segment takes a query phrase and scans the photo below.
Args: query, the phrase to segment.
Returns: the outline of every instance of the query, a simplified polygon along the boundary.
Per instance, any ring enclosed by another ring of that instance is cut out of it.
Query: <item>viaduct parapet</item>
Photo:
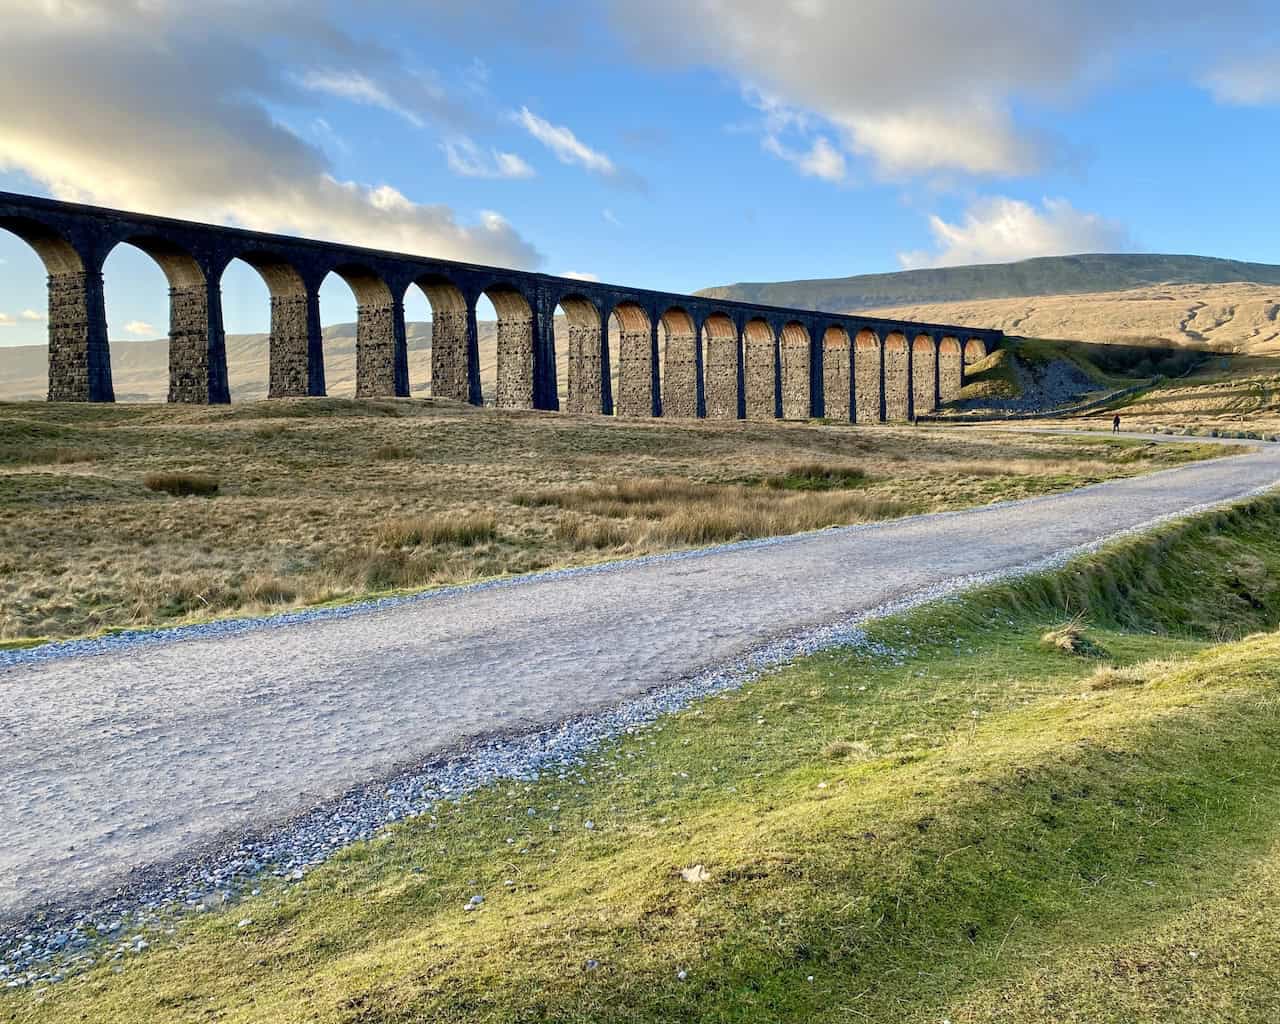
[[[957,395],[966,367],[1001,343],[1002,332],[724,301],[440,260],[112,210],[0,192],[0,226],[28,241],[48,269],[49,401],[114,401],[101,269],[109,253],[122,242],[142,249],[162,268],[170,284],[169,402],[222,404],[230,400],[220,289],[224,269],[237,258],[256,268],[270,292],[269,397],[320,396],[326,394],[319,303],[319,286],[331,272],[346,280],[357,300],[357,397],[409,396],[404,297],[415,286],[426,295],[432,310],[431,380],[433,396],[481,405],[476,304],[484,294],[497,313],[497,407],[512,409],[559,409],[554,318],[560,308],[567,320],[567,411],[646,416],[770,419],[819,417],[860,422],[910,419]],[[611,317],[619,323],[615,395],[607,332]]]

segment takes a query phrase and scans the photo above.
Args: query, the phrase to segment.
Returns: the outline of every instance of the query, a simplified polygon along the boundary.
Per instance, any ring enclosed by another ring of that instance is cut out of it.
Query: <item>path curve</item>
[[[191,630],[184,638],[10,663],[0,670],[0,817],[0,921],[67,893],[103,889],[135,867],[172,859],[222,834],[278,820],[479,734],[539,725],[612,704],[732,658],[790,631],[829,622],[965,575],[1014,568],[1193,507],[1226,502],[1280,482],[1280,446],[1261,445],[1244,454],[1015,503],[614,564],[606,568],[546,573],[489,586],[454,588],[384,607],[220,633]]]

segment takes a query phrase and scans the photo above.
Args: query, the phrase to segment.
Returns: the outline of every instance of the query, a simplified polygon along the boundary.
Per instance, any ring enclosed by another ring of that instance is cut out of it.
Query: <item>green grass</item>
[[[352,848],[295,886],[266,885],[262,896],[151,938],[153,949],[45,992],[3,996],[0,1011],[23,1021],[833,1021],[1248,1021],[1272,1019],[1280,1007],[1280,758],[1280,634],[1255,634],[1280,623],[1280,499],[1265,499],[1120,543],[1051,574],[1004,584],[873,624],[869,632],[889,653],[845,649],[811,657],[606,746],[566,778],[499,785]],[[1106,660],[1046,648],[1042,636],[1070,621]],[[1095,686],[1100,663],[1127,670],[1120,685]],[[707,880],[689,883],[681,872],[702,864]],[[462,910],[473,892],[487,897],[479,911]]]

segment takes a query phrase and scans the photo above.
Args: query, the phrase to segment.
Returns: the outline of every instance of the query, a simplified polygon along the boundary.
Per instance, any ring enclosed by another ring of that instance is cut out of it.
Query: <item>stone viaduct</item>
[[[567,321],[567,411],[648,416],[768,419],[817,417],[860,422],[909,419],[956,395],[963,383],[964,368],[1000,343],[1002,332],[774,307],[633,289],[143,215],[0,192],[0,226],[26,240],[40,256],[48,272],[49,401],[114,401],[102,278],[103,261],[117,244],[132,244],[152,256],[170,281],[169,402],[224,403],[230,400],[220,293],[222,273],[237,258],[258,270],[270,293],[270,397],[317,396],[326,394],[318,290],[330,272],[346,280],[357,300],[357,397],[409,396],[409,379],[403,300],[410,287],[423,290],[432,309],[432,395],[480,405],[476,303],[486,295],[497,313],[497,407],[511,409],[559,409],[554,320],[559,307]],[[612,317],[618,324],[616,395],[612,383],[608,327]]]

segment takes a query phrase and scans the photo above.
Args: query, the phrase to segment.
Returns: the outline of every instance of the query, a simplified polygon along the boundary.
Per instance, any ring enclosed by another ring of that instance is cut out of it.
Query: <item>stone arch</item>
[[[824,414],[827,419],[848,423],[853,419],[851,343],[847,330],[838,324],[826,327],[823,337],[823,384]]]
[[[37,221],[20,217],[1,217],[0,227],[23,240],[41,260],[47,275],[48,401],[111,402],[114,398],[100,265],[89,271],[76,248],[57,231]]]
[[[271,398],[323,395],[325,390],[323,355],[320,336],[318,293],[310,289],[293,263],[278,253],[259,250],[238,252],[235,258],[253,268],[267,288],[270,307],[268,352],[269,374],[267,395]]]
[[[569,295],[560,299],[558,305],[564,314],[566,326],[565,364],[567,389],[566,412],[578,414],[611,413],[611,376],[607,344],[602,336],[601,314],[594,302],[582,295]]]
[[[656,414],[659,394],[655,333],[648,314],[638,303],[623,301],[614,308],[611,315],[617,322],[619,330],[619,369],[616,413],[621,416],[650,417]]]
[[[953,336],[944,336],[939,343],[938,354],[938,374],[940,399],[944,402],[954,401],[958,396],[963,385],[963,355],[959,339]]]
[[[782,416],[787,419],[808,419],[811,415],[811,380],[810,367],[811,359],[810,338],[807,328],[798,321],[792,321],[783,326],[780,338],[780,372]]]
[[[673,307],[661,314],[660,321],[665,331],[664,372],[662,379],[662,408],[664,417],[694,418],[698,415],[699,355],[696,327],[690,314],[683,308]]]
[[[534,409],[535,390],[534,319],[532,305],[521,291],[511,284],[497,283],[484,289],[484,293],[493,305],[497,319],[497,369],[496,406],[505,409]]]
[[[882,348],[885,420],[889,421],[909,419],[911,410],[910,350],[906,335],[896,330],[889,333],[885,339]]]
[[[426,297],[431,310],[431,397],[470,403],[474,393],[473,381],[478,382],[477,347],[468,312],[468,305],[462,292],[449,278],[438,274],[426,274],[415,279],[414,284]]]
[[[937,370],[936,347],[933,339],[929,334],[919,333],[912,341],[912,367],[913,411],[915,415],[923,415],[935,411],[937,391]]]
[[[741,367],[739,338],[735,323],[728,315],[721,312],[714,312],[705,319],[703,327],[704,345],[704,396],[706,417],[718,419],[735,419],[740,417],[740,395]]]
[[[407,356],[402,306],[381,274],[369,266],[358,263],[343,263],[332,268],[330,272],[344,281],[350,289],[356,301],[356,323],[355,394],[357,398],[408,396]]]
[[[778,414],[778,387],[777,343],[771,326],[762,318],[753,318],[746,323],[743,333],[744,388],[746,419],[775,419]]]
[[[168,344],[169,383],[167,399],[170,403],[198,404],[227,403],[230,399],[226,368],[225,340],[218,283],[210,281],[203,268],[186,248],[164,237],[142,234],[128,236],[112,247],[112,252],[120,245],[129,245],[147,254],[160,268],[169,284],[169,311]]]
[[[883,418],[884,405],[882,391],[882,347],[880,339],[876,332],[868,327],[857,332],[854,343],[854,381],[855,391],[853,403],[856,423],[879,423]]]
[[[971,338],[964,344],[964,363],[966,366],[971,365],[985,359],[988,354],[987,344],[981,339],[977,338]]]

